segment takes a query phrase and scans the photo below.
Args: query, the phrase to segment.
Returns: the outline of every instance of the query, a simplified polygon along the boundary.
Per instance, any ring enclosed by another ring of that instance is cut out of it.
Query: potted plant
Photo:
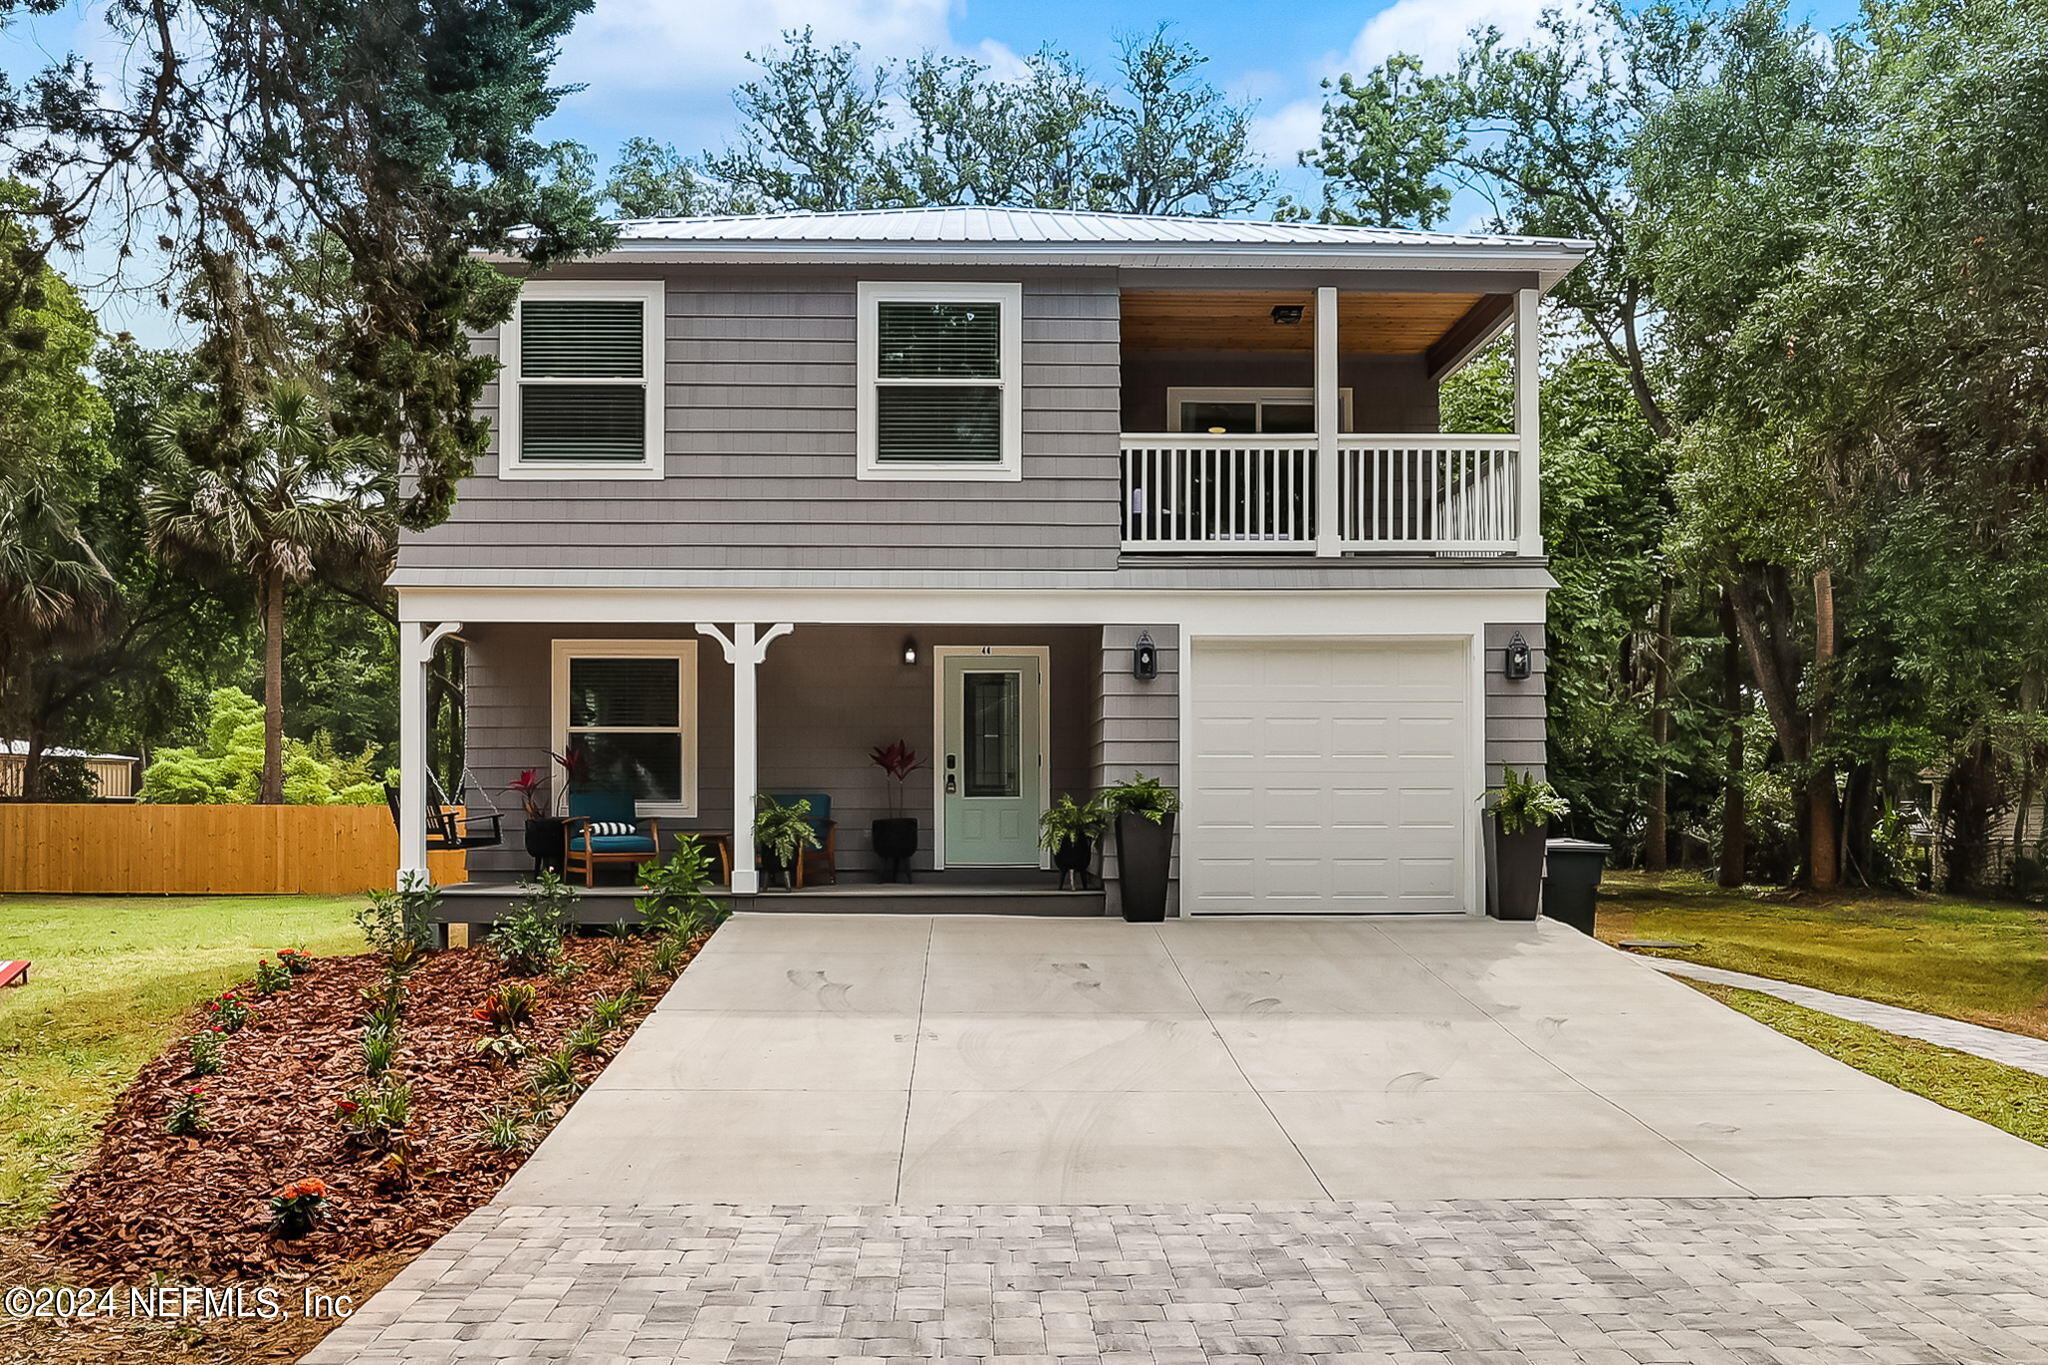
[[[887,776],[890,816],[872,821],[871,840],[875,853],[884,863],[883,880],[889,882],[911,882],[909,862],[916,852],[919,841],[919,823],[915,816],[905,816],[907,780],[927,766],[923,758],[902,739],[870,750],[870,758]]]
[[[506,790],[518,796],[524,817],[523,838],[526,852],[534,861],[534,873],[550,869],[558,874],[563,873],[565,858],[565,818],[553,813],[555,789],[549,773],[539,768],[524,769]],[[562,789],[565,793],[579,786],[584,767],[584,755],[580,749],[572,749],[565,754],[549,754],[550,763],[563,769]]]
[[[791,887],[791,874],[805,850],[820,847],[820,841],[812,822],[810,803],[801,799],[784,804],[765,794],[759,797],[754,826],[755,844],[760,856],[767,886],[788,891]]]
[[[1533,920],[1539,915],[1546,837],[1550,822],[1568,813],[1570,807],[1549,782],[1510,769],[1504,770],[1502,784],[1489,793],[1493,830],[1493,914],[1502,920]]]
[[[1141,773],[1106,789],[1097,800],[1115,835],[1123,918],[1135,922],[1155,922],[1164,920],[1175,818],[1180,803],[1175,790]]]
[[[1106,823],[1106,817],[1100,801],[1077,803],[1071,795],[1063,793],[1040,817],[1040,846],[1051,852],[1055,868],[1061,873],[1060,888],[1063,892],[1085,890],[1085,874],[1093,858],[1096,844]]]

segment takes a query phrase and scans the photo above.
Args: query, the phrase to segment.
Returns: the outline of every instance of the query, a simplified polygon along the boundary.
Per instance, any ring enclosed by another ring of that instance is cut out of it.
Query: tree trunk
[[[35,802],[42,798],[44,785],[43,760],[45,749],[45,741],[40,725],[34,725],[31,729],[27,742],[22,777],[21,795],[24,802]]]
[[[1808,756],[1814,767],[1808,782],[1809,800],[1814,803],[1809,831],[1809,880],[1816,889],[1828,890],[1840,885],[1841,824],[1834,769],[1817,757],[1826,742],[1833,667],[1836,653],[1834,590],[1831,571],[1823,566],[1812,578],[1815,607],[1814,643],[1814,681],[1808,723]]]
[[[2019,687],[2021,708],[2027,738],[2021,747],[2021,767],[2019,797],[2014,819],[2011,846],[2011,857],[2016,867],[2019,859],[2027,856],[2030,818],[2039,786],[2039,746],[2034,740],[2032,722],[2039,711],[2041,680],[2040,674],[2029,666],[2023,670]]]
[[[1718,882],[1723,887],[1739,887],[1746,881],[1746,793],[1740,641],[1731,600],[1724,591],[1719,607],[1725,641],[1723,655],[1723,699],[1729,715],[1726,756],[1728,774],[1724,788]]]
[[[1849,772],[1846,783],[1846,800],[1843,820],[1842,865],[1845,876],[1859,885],[1877,885],[1876,833],[1881,811],[1882,778],[1889,765],[1881,759],[1874,762],[1859,762]]]
[[[1652,662],[1652,699],[1649,731],[1655,753],[1647,793],[1647,813],[1644,841],[1644,868],[1655,875],[1668,871],[1668,804],[1669,780],[1665,754],[1670,725],[1669,697],[1672,672],[1674,585],[1666,579],[1659,604]]]
[[[258,800],[263,805],[284,805],[282,763],[283,729],[282,687],[285,585],[282,569],[273,568],[265,574],[260,590],[264,637],[264,756]]]

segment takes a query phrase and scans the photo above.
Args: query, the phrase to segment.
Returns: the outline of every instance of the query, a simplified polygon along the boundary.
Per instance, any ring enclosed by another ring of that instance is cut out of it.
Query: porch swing
[[[427,847],[429,851],[457,851],[501,846],[503,840],[501,826],[502,816],[483,788],[477,788],[490,810],[488,815],[477,815],[463,803],[451,801],[430,769],[426,774],[431,798],[426,805]],[[400,792],[396,785],[386,782],[383,788],[394,824],[400,826]],[[466,768],[458,778],[458,794],[470,790],[472,785]]]

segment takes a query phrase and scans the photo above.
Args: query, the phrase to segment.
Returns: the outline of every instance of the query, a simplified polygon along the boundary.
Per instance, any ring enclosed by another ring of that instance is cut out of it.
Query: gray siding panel
[[[1547,772],[1546,723],[1546,687],[1547,657],[1545,632],[1542,624],[1487,624],[1484,635],[1486,695],[1485,702],[1485,755],[1488,785],[1500,783],[1504,768],[1526,769],[1541,777]],[[1511,637],[1519,631],[1532,650],[1531,676],[1527,680],[1510,681],[1503,675],[1505,652]]]
[[[1093,750],[1095,788],[1100,789],[1143,772],[1177,789],[1180,784],[1180,643],[1178,626],[1111,625],[1101,628],[1100,671]],[[1159,655],[1158,677],[1142,682],[1132,675],[1132,653],[1140,633],[1150,633]],[[1104,836],[1102,862],[1108,913],[1120,913],[1121,905],[1117,883],[1114,838],[1112,832]],[[1177,835],[1167,913],[1178,913],[1179,840]]]
[[[1114,571],[1119,547],[1119,301],[1113,270],[1009,272],[1023,277],[1023,480],[1013,483],[864,481],[855,478],[855,300],[859,272],[738,274],[650,266],[633,274],[666,276],[666,477],[658,481],[499,481],[496,445],[463,487],[452,523],[402,538],[400,574],[516,571],[731,571],[944,573],[969,567],[994,572]],[[494,384],[481,410],[494,416],[499,392]],[[476,341],[478,354],[495,354],[497,338]]]

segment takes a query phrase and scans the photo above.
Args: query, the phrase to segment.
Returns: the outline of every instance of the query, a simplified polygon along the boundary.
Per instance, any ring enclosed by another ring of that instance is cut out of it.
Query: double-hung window
[[[862,283],[858,287],[858,474],[863,479],[1014,480],[1021,478],[1021,286],[1013,283]]]
[[[501,478],[659,478],[663,471],[663,284],[659,281],[542,281],[526,282],[514,315],[501,331],[499,425]]]
[[[690,816],[697,808],[697,714],[696,641],[643,639],[639,640],[556,640],[552,651],[553,752],[572,757],[575,785],[632,795],[641,814]]]

